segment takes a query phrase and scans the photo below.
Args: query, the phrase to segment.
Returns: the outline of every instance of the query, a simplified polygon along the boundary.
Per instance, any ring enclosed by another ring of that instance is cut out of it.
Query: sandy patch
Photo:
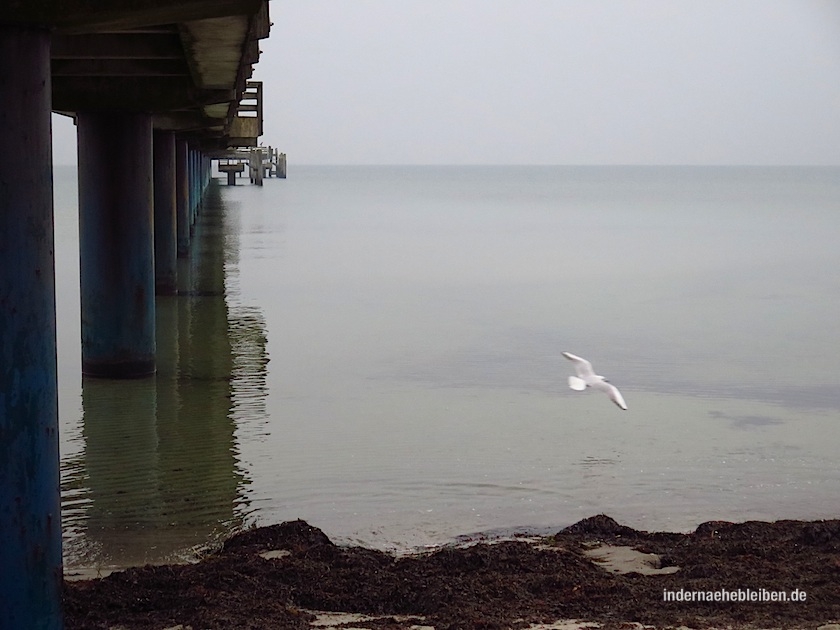
[[[353,613],[335,612],[307,611],[315,615],[316,619],[310,622],[311,628],[319,628],[326,629],[339,627],[343,630],[370,630],[372,622],[380,622],[384,620],[392,620],[397,623],[404,624],[405,630],[434,630],[434,626],[416,625],[423,622],[424,618],[420,616],[394,615],[386,615],[376,616]],[[358,626],[349,624],[363,624]]]
[[[282,549],[276,550],[271,550],[260,553],[259,556],[267,560],[284,558],[285,557],[291,556],[291,551]]]
[[[661,567],[661,560],[659,555],[651,553],[644,553],[626,546],[619,546],[604,544],[599,544],[598,546],[585,550],[584,554],[605,570],[618,574],[637,573],[644,575],[651,575],[672,574],[679,571],[680,567],[675,566]]]

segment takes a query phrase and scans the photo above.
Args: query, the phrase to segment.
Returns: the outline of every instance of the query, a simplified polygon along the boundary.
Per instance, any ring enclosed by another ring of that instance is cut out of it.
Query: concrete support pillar
[[[155,131],[153,136],[154,184],[154,231],[155,293],[161,295],[170,295],[176,293],[177,228],[176,205],[175,137],[172,131]]]
[[[187,158],[188,187],[189,201],[189,222],[191,229],[194,222],[194,205],[195,201],[194,180],[193,150],[189,147]]]
[[[195,209],[196,220],[201,212],[203,199],[204,187],[203,155],[199,150],[195,150],[195,167],[196,189],[196,211]]]
[[[47,31],[0,25],[0,131],[6,156],[0,162],[0,628],[24,628],[58,630],[63,627],[61,616],[62,563],[59,476],[54,255],[50,112],[51,106],[50,37]]]
[[[193,171],[194,175],[195,197],[194,212],[193,221],[196,222],[200,212],[201,200],[201,192],[202,194],[201,183],[200,156],[198,150],[194,150],[193,155]]]
[[[204,156],[200,151],[196,151],[196,160],[198,184],[198,195],[197,216],[201,213],[205,188],[205,179]]]
[[[190,149],[188,166],[189,172],[189,189],[190,211],[190,219],[191,233],[193,232],[197,214],[198,195],[197,190],[196,163],[196,155],[194,149]]]
[[[80,112],[77,119],[78,146],[82,332],[82,370],[85,375],[118,378],[142,377],[155,372],[154,264],[152,160],[152,137],[151,116],[146,114]]]
[[[262,163],[262,151],[258,148],[251,148],[249,155],[250,160],[251,182],[259,186],[263,186],[263,173],[264,169]]]
[[[189,251],[190,241],[189,183],[188,154],[188,146],[185,140],[177,139],[175,146],[175,186],[177,229],[177,251],[179,257],[186,257]]]

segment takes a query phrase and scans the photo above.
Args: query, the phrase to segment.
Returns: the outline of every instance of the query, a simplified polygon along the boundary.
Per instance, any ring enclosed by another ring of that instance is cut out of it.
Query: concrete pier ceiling
[[[117,110],[153,113],[153,127],[188,134],[196,149],[225,149],[239,101],[243,95],[254,64],[259,60],[259,39],[269,36],[268,0],[165,1],[161,0],[57,1],[22,3],[10,12],[26,21],[51,25],[55,28],[52,40],[52,110],[61,112]]]

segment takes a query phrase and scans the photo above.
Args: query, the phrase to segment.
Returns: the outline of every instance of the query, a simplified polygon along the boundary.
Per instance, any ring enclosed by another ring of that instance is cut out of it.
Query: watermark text
[[[807,596],[806,592],[799,589],[795,589],[791,591],[777,591],[762,588],[758,589],[722,589],[706,591],[694,591],[682,589],[676,590],[663,589],[663,601],[668,602],[805,602]]]

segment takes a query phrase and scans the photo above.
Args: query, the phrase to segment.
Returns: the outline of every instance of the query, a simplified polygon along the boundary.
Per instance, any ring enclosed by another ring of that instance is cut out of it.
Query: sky
[[[252,78],[264,81],[264,144],[281,148],[292,164],[751,164],[840,165],[840,1],[831,0],[271,0],[272,29]],[[69,119],[54,116],[54,162],[75,162],[75,131]]]

